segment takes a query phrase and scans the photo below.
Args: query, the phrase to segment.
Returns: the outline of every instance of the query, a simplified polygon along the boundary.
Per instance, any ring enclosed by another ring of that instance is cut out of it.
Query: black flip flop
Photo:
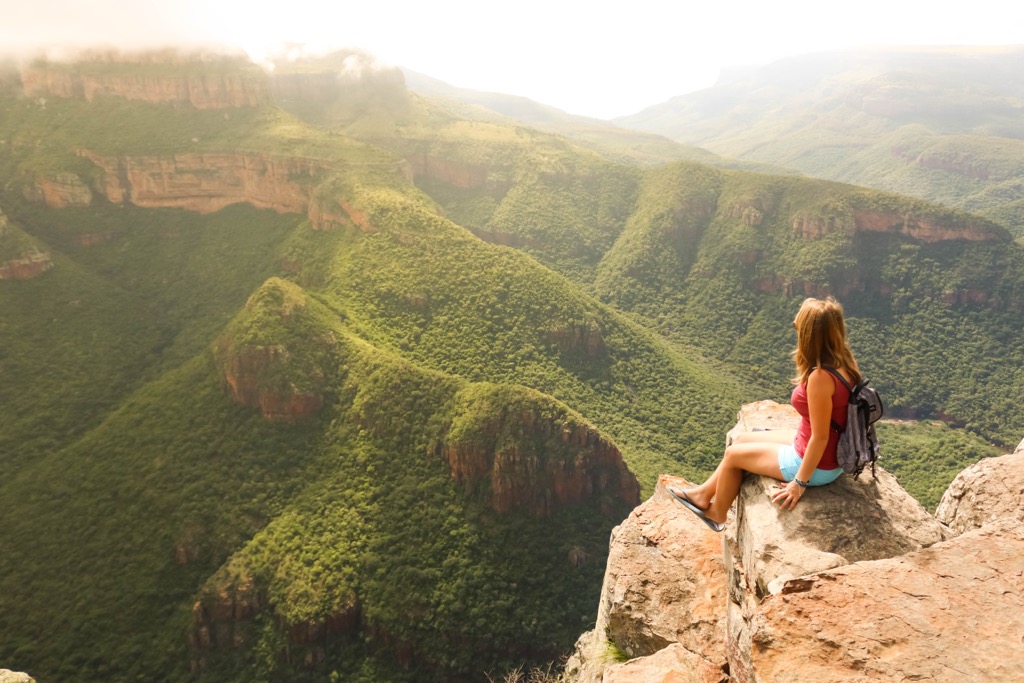
[[[706,524],[710,528],[714,531],[719,533],[723,531],[724,525],[717,522],[706,517],[705,512],[689,499],[684,491],[681,496],[676,494],[671,487],[666,487],[672,497],[692,512]]]

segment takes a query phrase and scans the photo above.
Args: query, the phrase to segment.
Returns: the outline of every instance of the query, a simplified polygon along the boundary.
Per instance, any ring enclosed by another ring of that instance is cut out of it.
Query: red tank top
[[[791,403],[801,417],[794,443],[794,447],[799,457],[803,458],[811,433],[806,384],[800,384],[794,388],[791,398]],[[832,406],[831,421],[845,429],[847,418],[847,411],[850,392],[839,379],[830,373],[835,384],[835,391],[832,397]],[[816,469],[833,470],[839,467],[836,455],[839,433],[830,427],[828,444]]]

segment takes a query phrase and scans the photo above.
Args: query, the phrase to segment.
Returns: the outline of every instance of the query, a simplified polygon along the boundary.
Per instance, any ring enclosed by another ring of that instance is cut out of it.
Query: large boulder
[[[633,681],[757,682],[810,681],[825,683],[903,680],[1024,681],[1024,500],[1023,453],[985,460],[962,473],[944,499],[958,502],[953,518],[964,524],[960,535],[930,515],[883,470],[854,479],[845,475],[829,486],[809,489],[794,511],[781,511],[768,497],[775,480],[747,474],[725,532],[718,536],[670,497],[666,486],[683,481],[663,475],[654,494],[614,530],[596,629],[582,636],[566,669],[566,680],[593,683],[627,683]],[[798,417],[791,407],[764,401],[744,406],[726,443],[740,432],[796,427]]]
[[[0,683],[35,683],[34,679],[26,673],[22,672],[17,672],[5,669],[0,669]]]
[[[578,681],[610,681],[608,667],[615,664],[615,656],[639,658],[654,654],[676,644],[702,662],[701,668],[721,674],[725,664],[725,574],[722,562],[721,538],[691,514],[685,512],[666,490],[669,485],[691,485],[681,478],[662,475],[652,497],[634,510],[626,520],[613,530],[607,566],[595,629],[580,639],[576,654],[567,667]],[[684,654],[664,655],[645,665],[646,676],[652,668],[664,664],[671,669]],[[631,677],[639,665],[615,675]]]
[[[609,666],[604,672],[602,683],[725,683],[729,678],[722,668],[711,663],[676,642],[654,654]]]
[[[930,547],[891,559],[857,563],[786,582],[777,595],[769,595],[756,609],[752,636],[751,675],[733,680],[785,682],[846,683],[881,681],[1024,681],[1024,524],[1005,519]]]
[[[1018,449],[1016,453],[993,458],[986,458],[960,472],[951,483],[944,494],[936,510],[936,517],[957,534],[981,527],[988,523],[1005,518],[1024,522],[1024,449]]]
[[[770,494],[781,483],[767,476],[746,475],[737,501],[735,521],[725,529],[724,559],[729,579],[727,650],[732,680],[756,681],[751,657],[753,625],[761,600],[778,593],[788,580],[857,562],[891,558],[946,540],[950,533],[896,482],[895,478],[878,467],[876,479],[866,472],[857,481],[845,474],[828,486],[809,488],[793,511],[785,511],[771,501]],[[793,408],[763,402],[743,407],[737,425],[749,430],[766,427],[766,418],[773,425],[784,425],[787,412],[794,422],[797,418]]]

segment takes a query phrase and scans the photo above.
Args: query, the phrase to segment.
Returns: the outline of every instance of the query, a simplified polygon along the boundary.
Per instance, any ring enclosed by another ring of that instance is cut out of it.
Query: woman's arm
[[[807,383],[807,397],[811,435],[805,449],[801,465],[795,478],[807,483],[820,462],[829,441],[831,425],[832,400],[835,389],[835,384],[828,370],[816,369],[809,375]],[[803,494],[805,487],[800,485],[795,480],[788,483],[783,488],[772,494],[772,501],[778,503],[784,509],[792,510]]]
[[[835,383],[829,371],[819,368],[810,373],[807,384],[807,397],[811,435],[806,446],[802,462],[796,477],[806,482],[813,474],[822,458],[830,437],[832,408]]]

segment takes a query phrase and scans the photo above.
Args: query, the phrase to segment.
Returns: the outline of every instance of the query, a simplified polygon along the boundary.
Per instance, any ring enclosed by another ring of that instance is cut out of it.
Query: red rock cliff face
[[[0,211],[0,246],[7,242],[5,250],[13,257],[0,262],[0,280],[27,280],[38,276],[50,269],[53,265],[49,254],[30,244],[22,244],[20,248],[16,246],[12,247],[9,241],[13,237],[8,233],[13,229],[9,226],[7,216]]]
[[[194,604],[192,611],[193,618],[187,636],[192,674],[200,674],[206,669],[206,653],[212,650],[241,649],[253,646],[260,635],[249,627],[251,620],[270,607],[266,594],[257,589],[252,577],[238,576],[215,588],[207,589]],[[325,651],[323,646],[333,635],[354,631],[360,624],[361,610],[359,605],[354,599],[349,605],[321,621],[305,621],[289,626],[286,632],[287,644],[284,653],[287,663],[309,667],[322,661]],[[296,646],[294,660],[292,646]]]
[[[0,262],[0,280],[25,280],[34,278],[48,271],[53,265],[48,253],[36,252],[17,259]]]
[[[21,75],[23,94],[28,97],[47,97],[78,98],[91,101],[99,97],[117,97],[157,104],[173,104],[186,105],[199,109],[218,109],[256,106],[270,101],[269,87],[265,76],[254,71],[172,76],[137,75],[114,73],[100,75],[73,72],[67,69],[50,66],[36,66],[25,69]]]
[[[792,223],[793,231],[805,239],[817,239],[833,232],[841,230],[851,234],[869,232],[901,234],[919,241],[928,243],[960,239],[974,241],[1007,240],[1007,233],[999,227],[978,219],[954,219],[944,220],[895,212],[856,209],[849,215],[815,216],[802,213],[793,216]]]
[[[407,158],[410,169],[415,179],[423,178],[444,183],[458,188],[469,189],[474,189],[482,187],[486,184],[488,176],[486,168],[465,164],[455,161],[427,154],[414,154]]]
[[[280,421],[298,421],[314,415],[325,404],[324,392],[328,380],[322,367],[324,349],[332,343],[330,339],[318,337],[316,332],[303,327],[306,304],[305,296],[298,287],[277,278],[271,278],[248,299],[243,316],[232,323],[214,345],[214,356],[231,398],[240,404],[259,409],[265,419]],[[282,337],[281,328],[303,328],[305,332]]]
[[[76,174],[68,172],[63,172],[48,176],[40,176],[23,188],[23,195],[30,201],[42,203],[54,208],[64,208],[70,206],[86,206],[90,204],[93,198],[93,194],[86,184]]]
[[[1001,229],[978,220],[941,221],[929,218],[891,212],[856,210],[854,216],[856,230],[860,232],[897,232],[923,242],[934,242],[959,239],[978,241],[1004,239],[1006,235]]]
[[[313,159],[241,153],[189,153],[161,156],[105,156],[83,149],[78,152],[103,170],[95,190],[115,205],[128,203],[145,208],[172,207],[203,213],[213,213],[235,203],[243,202],[262,209],[271,209],[280,213],[306,213],[314,229],[327,230],[353,223],[365,231],[374,230],[368,218],[349,201],[336,198],[311,200],[317,181],[331,169],[327,162]],[[52,206],[56,205],[47,200],[51,196],[38,191],[34,196]]]
[[[97,190],[111,202],[117,204],[130,203],[144,208],[165,207],[181,208],[202,213],[212,213],[234,203],[245,202],[257,207],[282,212],[306,213],[309,204],[312,181],[328,167],[325,163],[315,160],[241,153],[187,153],[164,156],[129,156],[107,157],[82,149],[78,152],[104,170]]]
[[[258,409],[265,419],[282,422],[294,422],[313,416],[323,405],[323,396],[317,391],[302,391],[287,381],[269,382],[266,377],[282,373],[280,367],[288,362],[288,351],[282,347],[270,346],[240,349],[234,349],[228,342],[222,341],[217,350],[225,383],[233,400],[243,405]]]
[[[471,443],[449,442],[442,447],[442,454],[449,466],[452,477],[463,484],[467,490],[482,490],[495,512],[507,512],[514,509],[526,509],[539,516],[548,516],[561,507],[602,496],[633,506],[639,501],[639,484],[623,462],[619,449],[587,426],[569,422],[557,423],[534,412],[528,411],[497,417],[484,426],[482,438]],[[499,432],[522,434],[525,438],[505,441],[497,436]]]
[[[595,322],[585,323],[560,324],[553,327],[548,331],[548,339],[558,347],[560,351],[564,353],[581,352],[589,358],[598,358],[604,356],[607,352],[601,327]]]

